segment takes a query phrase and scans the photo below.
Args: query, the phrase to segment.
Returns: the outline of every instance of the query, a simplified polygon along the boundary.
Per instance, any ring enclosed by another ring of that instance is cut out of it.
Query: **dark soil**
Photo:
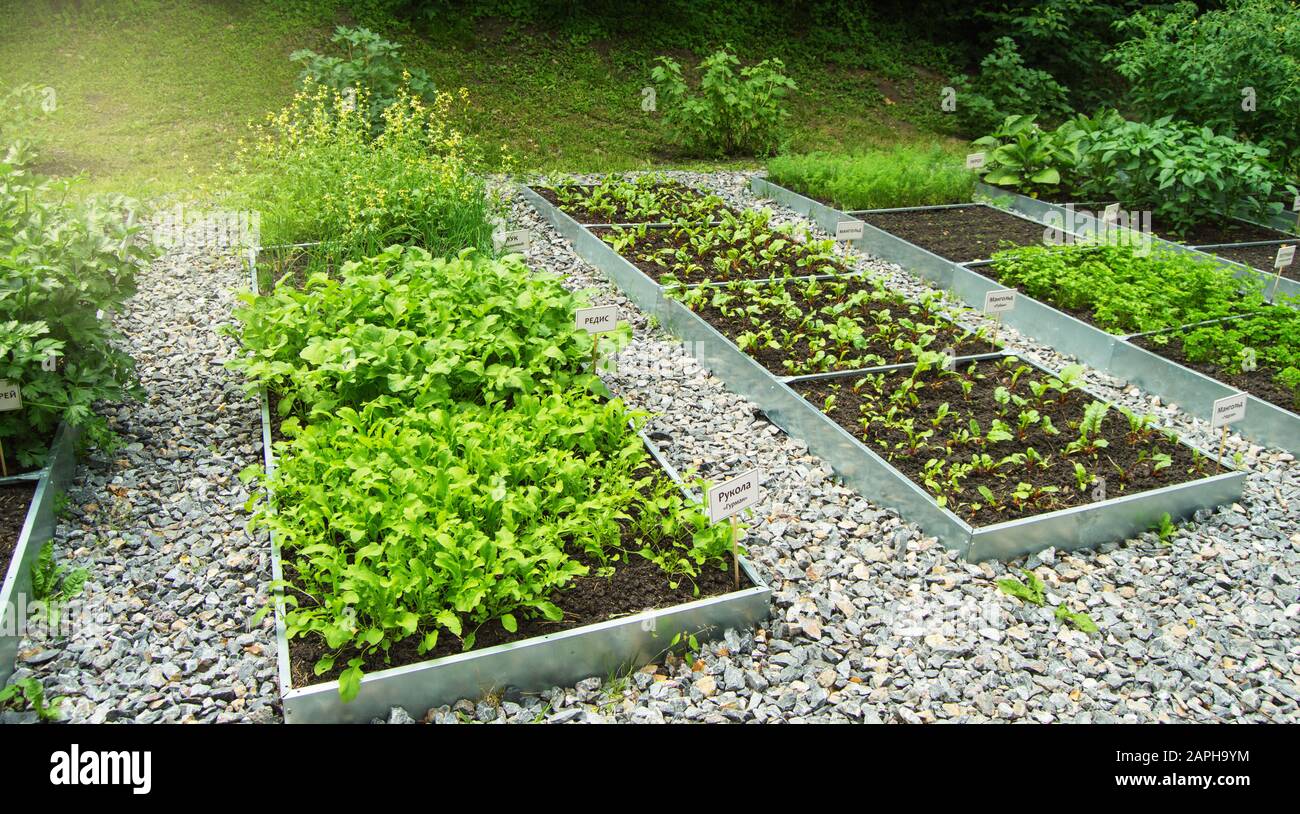
[[[498,621],[489,621],[477,629],[474,645],[469,652],[558,632],[655,609],[663,608],[736,591],[730,562],[726,569],[705,567],[694,584],[683,578],[675,589],[670,587],[667,576],[656,564],[637,555],[611,565],[612,574],[599,575],[601,564],[575,548],[566,552],[575,560],[589,567],[588,575],[574,579],[565,589],[553,592],[549,598],[564,614],[562,620],[555,623],[544,618],[528,619],[516,612],[518,627],[514,633],[507,632]],[[314,636],[290,641],[290,660],[293,685],[299,687],[336,679],[349,660],[358,654],[353,650],[345,650],[336,660],[335,669],[320,676],[314,674],[314,663],[329,652],[322,639]],[[377,652],[365,657],[363,668],[368,673],[464,652],[461,641],[444,630],[434,651],[418,654],[419,636],[412,636],[394,645],[387,653]],[[639,549],[640,544],[631,521],[624,521],[622,543],[625,549]],[[285,579],[292,584],[296,580],[291,554],[283,560]],[[741,590],[752,586],[742,570]]]
[[[6,573],[23,527],[35,489],[35,483],[26,482],[19,484],[0,486],[0,581]]]
[[[1203,373],[1220,382],[1287,410],[1300,411],[1300,401],[1293,391],[1278,384],[1274,378],[1280,371],[1261,366],[1252,372],[1231,371],[1207,362],[1192,361],[1187,358],[1182,341],[1172,337],[1165,343],[1157,342],[1153,336],[1140,336],[1129,340],[1137,346],[1196,371]]]
[[[1170,225],[1153,216],[1152,231],[1159,237],[1193,246],[1200,245],[1247,242],[1285,239],[1289,237],[1286,233],[1269,228],[1227,218],[1217,221],[1197,224],[1184,234],[1178,236]]]
[[[865,415],[884,415],[889,395],[906,376],[903,372],[886,374],[879,394],[868,380],[860,392],[854,392],[852,377],[795,384],[795,389],[814,404],[823,405],[828,396],[835,395],[835,402],[828,415],[923,488],[925,463],[932,458],[950,463],[969,462],[974,455],[986,452],[996,460],[1032,447],[1049,462],[1047,468],[1015,463],[987,473],[972,472],[961,482],[962,491],[949,499],[949,508],[974,525],[982,526],[1093,502],[1090,488],[1080,491],[1072,465],[1077,461],[1092,475],[1107,478],[1107,497],[1117,497],[1196,479],[1196,460],[1191,450],[1153,430],[1142,436],[1131,435],[1126,418],[1112,410],[1103,421],[1100,435],[1109,445],[1092,453],[1064,454],[1068,444],[1079,437],[1078,425],[1093,397],[1079,389],[1063,395],[1051,390],[1041,403],[1034,398],[1027,382],[1046,377],[1037,371],[1022,375],[1015,385],[1011,385],[1011,371],[991,361],[976,364],[975,374],[983,374],[967,397],[960,386],[970,366],[962,366],[960,375],[922,374],[923,385],[917,392],[919,405],[901,407],[901,418],[913,417],[917,427],[928,427],[944,402],[952,410],[936,432],[912,451],[906,433],[874,422],[865,433],[860,420]],[[975,419],[985,435],[997,417],[1015,429],[1019,407],[999,405],[994,394],[999,384],[1032,401],[1027,406],[1050,418],[1060,434],[1051,435],[1034,426],[1021,438],[995,443],[952,440],[947,436]],[[1020,502],[1011,498],[1011,493],[1022,480],[1036,487],[1057,487],[1058,491]],[[998,509],[987,506],[972,511],[971,503],[985,503],[977,487],[988,486],[1005,504]],[[1159,472],[1153,471],[1151,452],[1169,453],[1173,464]]]
[[[908,348],[897,350],[893,347],[894,336],[883,338],[872,330],[873,325],[885,322],[878,314],[882,311],[889,313],[889,323],[901,327],[900,320],[909,320],[921,327],[933,325],[939,328],[933,332],[935,339],[928,347],[934,351],[951,347],[959,355],[971,355],[992,352],[997,348],[989,342],[977,339],[968,330],[945,319],[915,303],[896,302],[883,298],[868,302],[852,316],[860,317],[865,329],[866,345],[847,349],[843,356],[854,359],[873,354],[884,359],[883,365],[913,361],[914,357]],[[752,319],[769,323],[779,337],[781,330],[808,333],[808,328],[800,328],[799,321],[774,307],[742,315],[734,313],[727,317],[707,300],[695,308],[695,312],[732,341],[753,328]],[[791,345],[776,350],[761,344],[745,351],[770,371],[779,375],[794,375],[785,365],[786,360],[796,360],[802,364],[811,356],[806,335]],[[847,283],[846,297],[858,291],[875,289],[873,283],[855,278]],[[834,301],[826,297],[806,306],[805,313],[831,305]],[[910,341],[916,341],[922,333],[904,329],[903,337]],[[863,366],[839,364],[823,372],[851,369]],[[800,372],[809,372],[800,366]]]
[[[1278,249],[1278,245],[1266,245],[1262,246],[1248,246],[1228,248],[1209,248],[1204,251],[1223,258],[1244,264],[1271,274],[1276,273],[1274,262]],[[1282,270],[1282,277],[1294,280],[1300,280],[1300,265],[1293,263]]]
[[[661,263],[645,258],[660,251],[681,249],[690,245],[690,238],[675,228],[648,228],[644,237],[637,237],[635,245],[620,252],[625,258],[654,281],[662,283],[665,275],[673,275],[678,283],[687,285],[704,282],[725,282],[737,280],[761,280],[777,278],[851,273],[851,269],[836,261],[801,266],[797,263],[806,253],[805,245],[793,241],[769,263],[760,268],[744,265],[734,265],[728,270],[717,269],[713,259],[724,257],[729,249],[747,250],[751,244],[743,241],[713,243],[703,254],[692,249],[691,260],[701,269],[686,272],[667,263]],[[606,230],[592,229],[596,235],[603,238]]]
[[[578,201],[562,205],[556,192],[552,188],[534,187],[535,191],[543,198],[582,224],[640,223],[647,222],[670,222],[682,212],[683,204],[701,201],[708,195],[680,183],[661,183],[652,189],[662,203],[660,213],[650,216],[629,212],[625,202],[617,202],[613,214],[594,212]],[[714,212],[717,219],[730,210],[725,205],[719,205]]]
[[[989,206],[973,205],[939,209],[868,213],[856,216],[866,222],[954,262],[967,262],[988,258],[998,250],[1011,247],[1043,244],[1048,227],[1034,221],[1019,217]]]

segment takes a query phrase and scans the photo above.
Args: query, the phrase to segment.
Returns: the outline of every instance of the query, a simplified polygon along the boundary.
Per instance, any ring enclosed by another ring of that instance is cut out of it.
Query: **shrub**
[[[928,147],[901,145],[887,149],[843,155],[824,153],[783,156],[772,159],[768,165],[768,176],[775,182],[843,209],[866,209],[944,204],[971,200],[975,176],[964,167],[963,159],[953,155],[936,145]]]
[[[61,421],[80,428],[89,442],[107,444],[114,438],[104,419],[93,412],[96,401],[122,401],[138,393],[134,383],[134,362],[121,346],[125,343],[106,316],[117,311],[134,292],[136,270],[155,253],[142,239],[134,202],[118,196],[76,200],[68,183],[43,180],[24,167],[31,155],[16,145],[0,162],[0,378],[19,383],[23,404],[21,410],[0,412],[0,435],[7,454],[25,468],[43,465],[51,438]],[[52,356],[55,369],[47,369]]]
[[[788,92],[796,88],[795,82],[784,74],[784,65],[780,59],[769,59],[741,69],[738,58],[727,50],[720,50],[703,60],[697,68],[701,76],[697,90],[689,87],[679,63],[669,57],[659,57],[651,76],[659,89],[658,96],[672,138],[680,148],[691,154],[704,156],[769,155],[779,150],[783,136],[783,123],[789,115],[782,102]]]
[[[401,91],[423,98],[431,98],[435,91],[434,84],[423,70],[403,68],[399,55],[401,47],[368,29],[339,26],[330,41],[343,50],[343,56],[322,55],[308,49],[300,49],[290,55],[290,60],[303,65],[299,79],[306,85],[314,84],[329,88],[341,94],[359,107],[372,128],[379,131],[384,126],[383,111],[399,101]]]
[[[1132,36],[1106,57],[1127,80],[1133,102],[1151,117],[1173,117],[1203,125],[1225,136],[1241,135],[1269,148],[1276,156],[1284,158],[1294,170],[1300,169],[1300,6],[1286,0],[1231,0],[1227,7],[1198,14],[1197,5],[1187,2],[1135,15],[1121,26]],[[1253,89],[1254,110],[1243,109],[1246,88]]]
[[[482,161],[475,144],[464,136],[453,121],[469,94],[439,93],[430,104],[405,89],[398,89],[396,100],[381,112],[386,127],[377,136],[371,132],[363,115],[335,90],[309,83],[290,104],[256,129],[254,142],[241,147],[237,162],[238,199],[261,212],[262,239],[265,245],[319,241],[327,245],[317,255],[339,262],[368,256],[394,244],[418,245],[436,254],[453,254],[466,247],[491,248],[493,204],[477,171]]]
[[[1267,149],[1214,133],[1208,128],[1163,117],[1149,124],[1125,120],[1092,135],[1088,152],[1089,169],[1082,191],[1095,199],[1117,198],[1130,207],[1152,210],[1154,217],[1171,225],[1172,230],[1179,235],[1199,222],[1215,222],[1226,209],[1256,217],[1281,206],[1275,202],[1285,186],[1271,165]]]
[[[1092,117],[1077,115],[1051,131],[1038,125],[1035,116],[1019,115],[1009,117],[992,133],[974,141],[973,146],[985,150],[988,158],[981,172],[985,182],[1022,192],[1033,197],[1046,196],[1060,196],[1071,197],[1080,190],[1088,177],[1090,153],[1095,137],[1109,129],[1123,125],[1122,119],[1113,111],[1103,111]]]
[[[1071,111],[1066,102],[1067,90],[1045,71],[1027,67],[1021,57],[1016,44],[1010,37],[1000,37],[993,51],[983,59],[979,73],[970,77],[958,77],[954,83],[957,94],[957,119],[964,132],[971,134],[988,133],[1013,114],[1035,114],[1047,119],[1064,117]]]

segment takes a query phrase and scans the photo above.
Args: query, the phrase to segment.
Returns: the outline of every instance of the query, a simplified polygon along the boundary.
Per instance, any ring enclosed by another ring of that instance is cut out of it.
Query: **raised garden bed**
[[[1276,293],[1283,297],[1300,298],[1300,275],[1295,264],[1284,271],[1281,279],[1277,281],[1273,261],[1279,245],[1295,242],[1295,236],[1247,221],[1224,217],[1224,225],[1213,227],[1187,243],[1160,238],[1158,224],[1152,224],[1157,234],[1150,240],[1155,247],[1215,258],[1239,276],[1249,278],[1262,278],[1276,285]],[[1012,210],[1046,224],[1070,224],[1074,231],[1095,234],[1100,230],[1096,215],[1099,209],[1054,204],[982,183],[977,185],[977,194],[1007,201]],[[1235,244],[1212,238],[1223,237],[1225,233],[1239,237],[1262,236],[1269,242],[1258,245]]]
[[[611,178],[599,184],[562,184],[534,187],[538,195],[582,224],[666,223],[681,220],[715,220],[733,212],[718,195],[704,193],[671,179],[654,176],[642,176],[632,181]]]
[[[889,290],[881,280],[862,277],[840,279],[763,283],[737,283],[675,291],[671,294],[775,375],[800,376],[869,368],[913,361],[921,350],[949,351],[958,356],[987,353],[998,349],[981,331],[967,330],[954,321],[955,312],[936,295],[915,302]]]
[[[752,401],[777,426],[808,443],[810,451],[828,462],[848,486],[899,512],[969,559],[1008,558],[1053,546],[1064,549],[1090,546],[1131,536],[1152,526],[1164,513],[1184,518],[1197,509],[1239,498],[1244,475],[1233,472],[1038,515],[977,528],[962,520],[827,416],[818,407],[791,388],[816,378],[834,379],[834,373],[805,378],[782,377],[771,372],[697,314],[657,288],[649,289],[647,277],[609,246],[534,195],[532,204],[566,236],[573,240],[580,255],[605,273],[686,346],[695,358],[736,393]],[[951,274],[963,267],[912,246],[909,250],[930,258]],[[996,287],[992,282],[966,271],[971,279],[982,279],[988,290]],[[958,357],[954,362],[959,366],[974,361],[971,357]],[[839,377],[850,381],[865,374],[860,371]],[[906,242],[884,235],[904,247]],[[1044,313],[1060,314],[1040,305]]]
[[[814,240],[794,229],[770,226],[765,213],[747,212],[737,216],[728,216],[718,224],[702,223],[668,226],[645,226],[595,228],[591,230],[650,278],[666,286],[684,285],[741,280],[763,280],[846,274],[852,272],[835,253],[833,240]]]
[[[1042,245],[1048,232],[1042,223],[1017,216],[984,204],[892,210],[851,211],[847,214],[944,258],[956,262],[965,262],[987,258],[997,251],[1008,246]]]
[[[731,627],[750,627],[765,618],[771,597],[747,562],[741,560],[742,587],[736,590],[730,569],[702,571],[694,578],[670,577],[658,563],[632,553],[642,547],[658,556],[664,545],[638,536],[647,523],[660,535],[687,534],[685,528],[672,532],[669,514],[661,518],[627,517],[621,532],[624,556],[599,562],[576,550],[569,553],[572,562],[592,568],[552,595],[558,618],[548,615],[483,624],[462,643],[449,635],[417,649],[420,639],[400,639],[384,656],[373,650],[365,655],[345,649],[323,670],[318,660],[327,653],[315,638],[289,637],[284,598],[276,597],[278,668],[287,722],[368,721],[398,704],[413,712],[498,690],[538,691],[593,675],[607,675],[631,669],[659,657],[685,639],[706,640]],[[638,436],[651,466],[646,489],[660,483],[653,506],[666,506],[667,493],[685,493],[679,478],[644,435]],[[272,534],[274,579],[287,580],[286,595],[301,599],[302,577]],[[278,423],[263,396],[263,432],[266,472],[275,473],[277,466],[273,441]],[[341,698],[343,664],[364,668],[355,699],[346,702]],[[277,513],[291,509],[291,497],[278,495]],[[526,414],[518,418],[537,426],[541,414],[530,420]],[[517,438],[521,433],[504,431],[501,438]]]
[[[1080,367],[1057,376],[1046,375],[1013,357],[956,365],[953,370],[924,366],[854,378],[838,377],[793,384],[795,389],[819,407],[839,425],[965,521],[980,527],[1098,502],[1098,496],[1120,497],[1191,482],[1214,472],[1212,463],[1146,417],[1119,411],[1099,401],[1073,381]]]
[[[1125,379],[1195,415],[1208,419],[1213,401],[1240,392],[1212,378],[1125,341],[1127,332],[1110,333],[1047,303],[1022,294],[1014,310],[1001,315],[1002,321],[1026,335],[1111,375]],[[911,273],[951,292],[974,307],[980,307],[987,293],[1007,287],[987,274],[988,263],[955,263],[868,225],[861,240],[855,241],[856,248],[902,266]],[[1300,415],[1251,396],[1245,419],[1232,425],[1234,431],[1253,441],[1300,453]],[[849,216],[757,177],[750,182],[755,192],[813,218],[825,228]],[[1056,217],[1057,223],[1066,224],[1065,209],[1023,196],[1013,196],[1028,217]],[[1212,261],[1211,257],[1182,246],[1157,241],[1157,246]],[[990,197],[1008,192],[982,184],[978,193]],[[1245,275],[1246,285],[1258,284],[1259,275],[1251,271]]]
[[[75,470],[75,453],[76,431],[63,424],[55,437],[44,469],[0,481],[0,561],[6,564],[3,586],[0,590],[0,686],[7,682],[13,671],[27,611],[34,599],[31,595],[31,569],[42,547],[53,538],[56,524],[55,507],[57,496],[64,494]]]

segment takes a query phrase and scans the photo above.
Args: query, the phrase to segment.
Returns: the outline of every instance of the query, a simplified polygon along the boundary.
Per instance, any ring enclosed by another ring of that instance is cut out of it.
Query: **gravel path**
[[[216,331],[230,319],[234,289],[247,286],[236,252],[218,244],[176,248],[140,276],[138,294],[117,321],[131,345],[147,395],[143,403],[118,406],[111,422],[123,445],[112,456],[97,452],[80,464],[55,541],[56,556],[62,565],[89,570],[84,594],[90,618],[65,639],[25,643],[16,679],[35,673],[50,695],[64,695],[63,714],[71,722],[182,722],[273,721],[279,719],[272,621],[249,633],[248,620],[265,599],[270,578],[270,547],[264,535],[249,536],[243,507],[249,496],[236,477],[241,469],[262,459],[258,406],[243,393],[239,378],[222,367],[236,344]]]
[[[542,694],[466,700],[423,716],[436,722],[755,721],[1299,721],[1300,699],[1300,471],[1291,455],[1230,439],[1251,472],[1245,498],[1182,527],[1169,547],[1150,534],[1092,551],[1040,554],[1010,563],[964,563],[897,514],[840,485],[802,443],[783,434],[706,372],[676,343],[646,320],[526,205],[515,203],[512,218],[537,236],[527,255],[533,264],[563,273],[569,287],[595,289],[597,303],[618,303],[636,335],[606,380],[633,405],[655,413],[651,429],[668,434],[664,449],[675,466],[719,479],[754,465],[765,471],[765,495],[747,541],[751,557],[775,591],[773,618],[759,631],[730,632],[691,661],[657,664],[612,681],[593,678]],[[55,544],[61,561],[90,569],[87,596],[103,604],[95,622],[62,642],[30,644],[16,677],[37,674],[74,721],[278,720],[271,620],[249,633],[246,621],[265,599],[270,555],[265,539],[245,532],[244,491],[234,475],[261,457],[256,407],[222,365],[234,345],[216,333],[244,280],[234,254],[215,246],[173,253],[150,269],[122,324],[138,357],[148,400],[119,408],[114,422],[126,445],[110,458],[98,454],[82,466]],[[1102,629],[1092,637],[1059,624],[1049,608],[1027,607],[997,590],[993,580],[1029,567],[1047,584],[1049,602],[1088,612]],[[1090,370],[1088,383],[1115,401],[1146,410],[1204,448],[1217,443],[1205,422]],[[742,173],[677,174],[683,181],[715,188],[739,205],[756,205]],[[855,256],[858,266],[888,276],[898,291],[917,292],[924,287],[897,267]],[[1024,356],[1056,369],[1071,361],[1004,330]],[[389,722],[411,722],[405,710],[393,709]],[[779,221],[801,220],[788,211],[777,211]]]
[[[1300,650],[1296,636],[1300,618],[1300,471],[1291,455],[1230,439],[1229,450],[1241,453],[1251,473],[1243,502],[1211,512],[1181,529],[1169,547],[1151,535],[1085,552],[1046,552],[1005,564],[963,562],[898,515],[839,485],[802,442],[785,436],[706,372],[670,338],[652,328],[527,205],[517,204],[512,216],[539,236],[527,255],[532,263],[564,273],[571,287],[597,289],[597,303],[618,303],[634,321],[635,339],[606,380],[632,404],[655,412],[652,428],[673,438],[664,448],[674,465],[718,479],[756,465],[766,473],[765,496],[747,546],[775,593],[774,616],[764,630],[729,634],[690,663],[657,664],[611,683],[594,678],[535,697],[512,697],[497,705],[471,701],[429,712],[428,720],[531,721],[1015,721],[1019,722],[1300,721]],[[1027,607],[996,589],[994,580],[1029,567],[1048,585],[1048,601],[1089,613],[1102,630],[1090,637],[1056,622],[1052,608]],[[1218,441],[1205,423],[1091,370],[1085,379],[1109,399],[1155,413],[1162,422],[1207,449]],[[742,173],[674,173],[685,182],[714,188],[739,205],[757,205]],[[925,286],[895,266],[858,257],[858,266],[888,276],[897,291],[918,292]],[[1004,330],[1022,355],[1058,370],[1071,360]],[[803,221],[790,211],[779,211],[778,221]],[[971,311],[969,324],[985,319]]]

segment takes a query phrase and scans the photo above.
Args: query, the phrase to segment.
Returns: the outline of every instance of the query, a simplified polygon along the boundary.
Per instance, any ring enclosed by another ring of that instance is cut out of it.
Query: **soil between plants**
[[[866,213],[855,217],[953,262],[967,262],[988,258],[998,250],[1011,247],[1043,244],[1049,227],[988,206],[973,205],[952,208]]]
[[[973,473],[964,480],[956,506],[951,500],[948,507],[972,525],[981,526],[1091,503],[1091,488],[1079,490],[1072,462],[1082,463],[1089,474],[1107,478],[1108,497],[1118,497],[1190,481],[1204,475],[1188,473],[1197,464],[1192,450],[1176,441],[1166,440],[1158,429],[1146,439],[1130,439],[1128,421],[1114,409],[1107,414],[1099,436],[1109,443],[1094,456],[1064,454],[1067,445],[1078,438],[1077,426],[1093,396],[1078,389],[1064,396],[1053,394],[1053,403],[1036,405],[1040,414],[1049,417],[1060,433],[1054,436],[1032,429],[1025,439],[990,444],[987,448],[969,445],[952,448],[944,445],[945,426],[914,453],[889,451],[907,443],[907,436],[900,431],[873,424],[875,436],[866,439],[859,419],[867,399],[853,390],[854,377],[796,383],[794,389],[815,405],[823,405],[828,396],[835,395],[835,403],[827,415],[925,490],[923,471],[928,459],[968,462],[973,454],[986,452],[996,460],[1031,447],[1053,463],[1046,469],[1016,465],[1006,473]],[[900,408],[902,418],[913,417],[917,426],[925,426],[945,402],[953,409],[952,428],[960,427],[974,417],[985,433],[999,416],[1014,428],[1016,408],[1003,418],[994,396],[997,386],[1008,386],[1016,395],[1029,396],[1026,380],[1047,377],[1036,369],[1020,378],[1019,385],[1011,385],[1011,373],[992,362],[976,363],[976,370],[989,377],[976,383],[969,399],[962,393],[961,377],[921,374],[926,385],[918,390],[919,405]],[[1044,496],[1038,503],[1016,506],[1010,501],[1001,509],[983,508],[973,513],[965,503],[984,501],[977,490],[982,484],[1003,498],[1021,481],[1036,487],[1057,487],[1058,492]],[[1150,460],[1138,460],[1142,451],[1154,448],[1171,456],[1171,466],[1156,473]],[[908,372],[902,371],[884,375],[886,395]]]
[[[1283,232],[1266,227],[1228,218],[1196,224],[1183,235],[1177,235],[1169,224],[1153,216],[1152,223],[1152,230],[1156,235],[1165,239],[1191,245],[1233,243],[1272,240],[1284,240],[1291,236]]]
[[[1274,262],[1279,245],[1267,245],[1263,246],[1248,246],[1209,248],[1201,250],[1223,258],[1241,263],[1270,274],[1275,274]],[[1300,280],[1300,266],[1293,262],[1291,266],[1285,267],[1282,271],[1282,277],[1293,280]],[[1300,238],[1296,238],[1296,244],[1300,244]]]
[[[7,570],[22,531],[35,490],[35,483],[21,483],[0,487],[0,581]]]
[[[1292,391],[1277,384],[1274,379],[1279,370],[1261,367],[1251,372],[1230,372],[1210,363],[1188,360],[1182,341],[1173,337],[1166,343],[1157,343],[1152,336],[1140,336],[1130,340],[1134,345],[1208,376],[1224,384],[1247,393],[1284,409],[1300,413],[1300,402]]]
[[[708,197],[706,194],[682,184],[670,183],[662,183],[654,186],[653,191],[664,202],[663,207],[666,211],[652,218],[631,214],[624,203],[618,202],[614,213],[610,215],[600,212],[594,212],[583,204],[561,204],[558,196],[552,188],[532,187],[542,198],[581,224],[637,223],[652,222],[666,222],[676,219],[672,211],[676,205],[699,201]],[[721,203],[714,212],[719,218],[722,213],[732,211]]]
[[[894,322],[902,318],[918,321],[930,318],[944,327],[934,333],[935,339],[929,347],[935,350],[951,347],[959,355],[972,355],[993,352],[998,347],[989,342],[975,338],[972,332],[935,314],[928,313],[918,303],[897,303],[881,300],[870,302],[866,307],[872,312],[887,311]],[[801,330],[797,320],[776,309],[764,310],[754,314],[724,316],[720,310],[706,300],[694,312],[733,342],[752,328],[747,318],[751,316],[767,320],[775,331],[787,330],[792,332]],[[777,350],[766,346],[753,347],[744,351],[770,371],[778,375],[794,375],[783,364],[788,359],[805,361],[810,357],[807,338],[802,338],[793,346]],[[884,359],[883,365],[913,361],[908,350],[895,350],[891,342],[874,338],[867,327],[867,346],[851,349],[851,355],[857,357],[874,354]],[[846,296],[862,290],[874,290],[875,286],[868,281],[856,279],[848,283]],[[839,365],[823,372],[853,369],[860,366]],[[865,323],[869,326],[873,323],[868,318]]]
[[[19,445],[17,441],[26,439],[13,438],[4,440],[4,460],[8,475],[11,476],[33,472],[42,468],[44,464],[36,466],[27,466],[20,463],[15,455]],[[36,447],[50,452],[56,433],[53,432],[37,439]]]
[[[463,650],[459,639],[444,631],[435,649],[423,654],[417,653],[420,636],[409,637],[390,648],[387,662],[381,651],[364,658],[363,669],[368,673],[466,652],[476,652],[496,645],[521,641],[655,609],[660,609],[736,591],[730,563],[726,569],[705,567],[696,580],[700,592],[696,595],[689,580],[683,579],[675,589],[670,587],[666,575],[655,563],[636,555],[613,564],[613,574],[599,575],[600,563],[577,549],[567,552],[574,560],[588,566],[589,573],[572,581],[565,589],[552,592],[550,599],[565,615],[555,623],[544,618],[526,619],[519,613],[517,630],[511,634],[496,620],[491,620],[478,627],[473,649]],[[358,651],[346,649],[336,658],[336,668],[319,676],[314,673],[314,663],[329,652],[321,638],[313,637],[291,639],[289,649],[291,675],[294,688],[335,680]],[[628,521],[624,521],[622,543],[627,548],[640,547]],[[286,556],[282,561],[285,580],[292,584],[296,578],[291,558]],[[742,570],[740,590],[753,587]]]
[[[705,271],[685,275],[650,261],[639,259],[637,255],[668,249],[676,250],[689,246],[689,239],[670,228],[649,229],[644,237],[638,238],[636,245],[619,252],[623,257],[654,281],[660,284],[666,275],[673,275],[679,283],[688,285],[705,282],[724,282],[853,273],[851,269],[838,261],[830,261],[813,266],[800,267],[797,263],[803,250],[803,244],[792,241],[772,265],[757,270],[745,264],[733,273],[721,273],[714,267],[714,258],[723,257],[730,248],[745,250],[751,245],[745,241],[721,243],[712,246],[704,253],[692,253],[692,260]],[[607,229],[598,228],[591,230],[601,238]]]

